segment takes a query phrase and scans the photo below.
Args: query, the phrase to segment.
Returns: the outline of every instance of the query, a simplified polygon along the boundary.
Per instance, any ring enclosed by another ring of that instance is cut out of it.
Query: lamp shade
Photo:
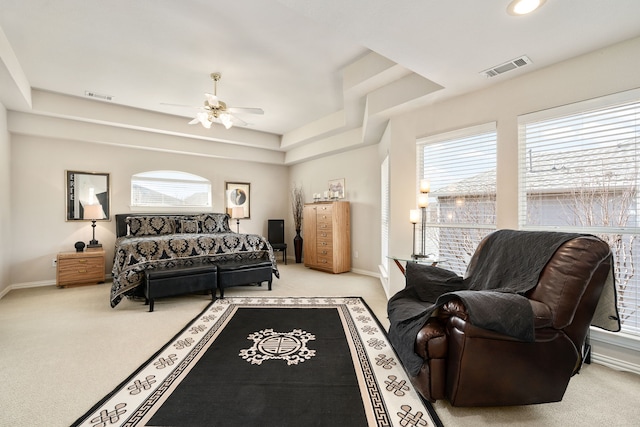
[[[428,197],[426,193],[422,194],[421,193],[418,197],[418,206],[421,208],[426,208],[428,205]]]
[[[242,207],[233,207],[231,210],[231,217],[235,219],[238,218],[244,218],[244,208]]]
[[[418,223],[420,219],[420,211],[416,209],[411,209],[410,212],[409,219],[410,217],[410,222],[414,224]]]
[[[83,219],[88,220],[92,220],[103,219],[104,217],[102,206],[100,204],[96,204],[94,205],[88,205],[84,206],[84,210]]]
[[[430,181],[427,179],[421,179],[420,182],[420,192],[423,193],[429,193],[430,191]]]

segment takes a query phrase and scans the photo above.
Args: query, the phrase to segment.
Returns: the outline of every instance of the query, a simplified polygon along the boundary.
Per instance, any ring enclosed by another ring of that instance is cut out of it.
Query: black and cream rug
[[[442,426],[430,404],[422,401],[414,389],[388,341],[384,330],[361,298],[228,298],[216,300],[159,352],[77,422],[73,426],[107,427],[112,426],[275,426],[409,426]]]

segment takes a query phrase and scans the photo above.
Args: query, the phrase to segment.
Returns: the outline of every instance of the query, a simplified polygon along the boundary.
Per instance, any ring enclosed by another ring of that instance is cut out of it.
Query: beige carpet
[[[197,295],[156,300],[155,312],[149,313],[140,301],[125,300],[113,310],[109,305],[109,284],[58,290],[55,286],[12,291],[0,300],[0,426],[66,426],[83,414],[108,393],[171,338],[211,301],[208,297]],[[640,378],[634,374],[619,372],[594,364],[585,367],[580,375],[573,378],[562,402],[551,404],[509,408],[452,408],[444,402],[437,402],[436,408],[445,427],[511,425],[534,426],[582,426],[586,425],[637,426],[640,418]],[[280,265],[281,279],[275,279],[271,293],[265,287],[238,287],[225,290],[225,294],[231,296],[362,296],[384,326],[389,327],[386,315],[386,298],[378,279],[352,273],[335,275],[308,270],[299,264]]]

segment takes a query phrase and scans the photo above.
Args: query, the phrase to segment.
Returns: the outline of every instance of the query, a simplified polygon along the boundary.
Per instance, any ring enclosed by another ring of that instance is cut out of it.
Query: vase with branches
[[[303,187],[295,186],[291,189],[291,204],[296,234],[294,238],[294,246],[296,263],[301,263],[302,257],[302,247],[303,241],[300,235],[301,227],[302,227],[304,203],[304,194],[302,188]]]

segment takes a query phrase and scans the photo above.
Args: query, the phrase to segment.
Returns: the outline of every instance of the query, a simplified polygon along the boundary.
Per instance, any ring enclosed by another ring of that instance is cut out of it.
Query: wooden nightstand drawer
[[[62,287],[76,285],[92,284],[104,282],[105,270],[105,255],[104,251],[90,251],[86,252],[71,252],[58,254],[57,261],[57,286]]]

